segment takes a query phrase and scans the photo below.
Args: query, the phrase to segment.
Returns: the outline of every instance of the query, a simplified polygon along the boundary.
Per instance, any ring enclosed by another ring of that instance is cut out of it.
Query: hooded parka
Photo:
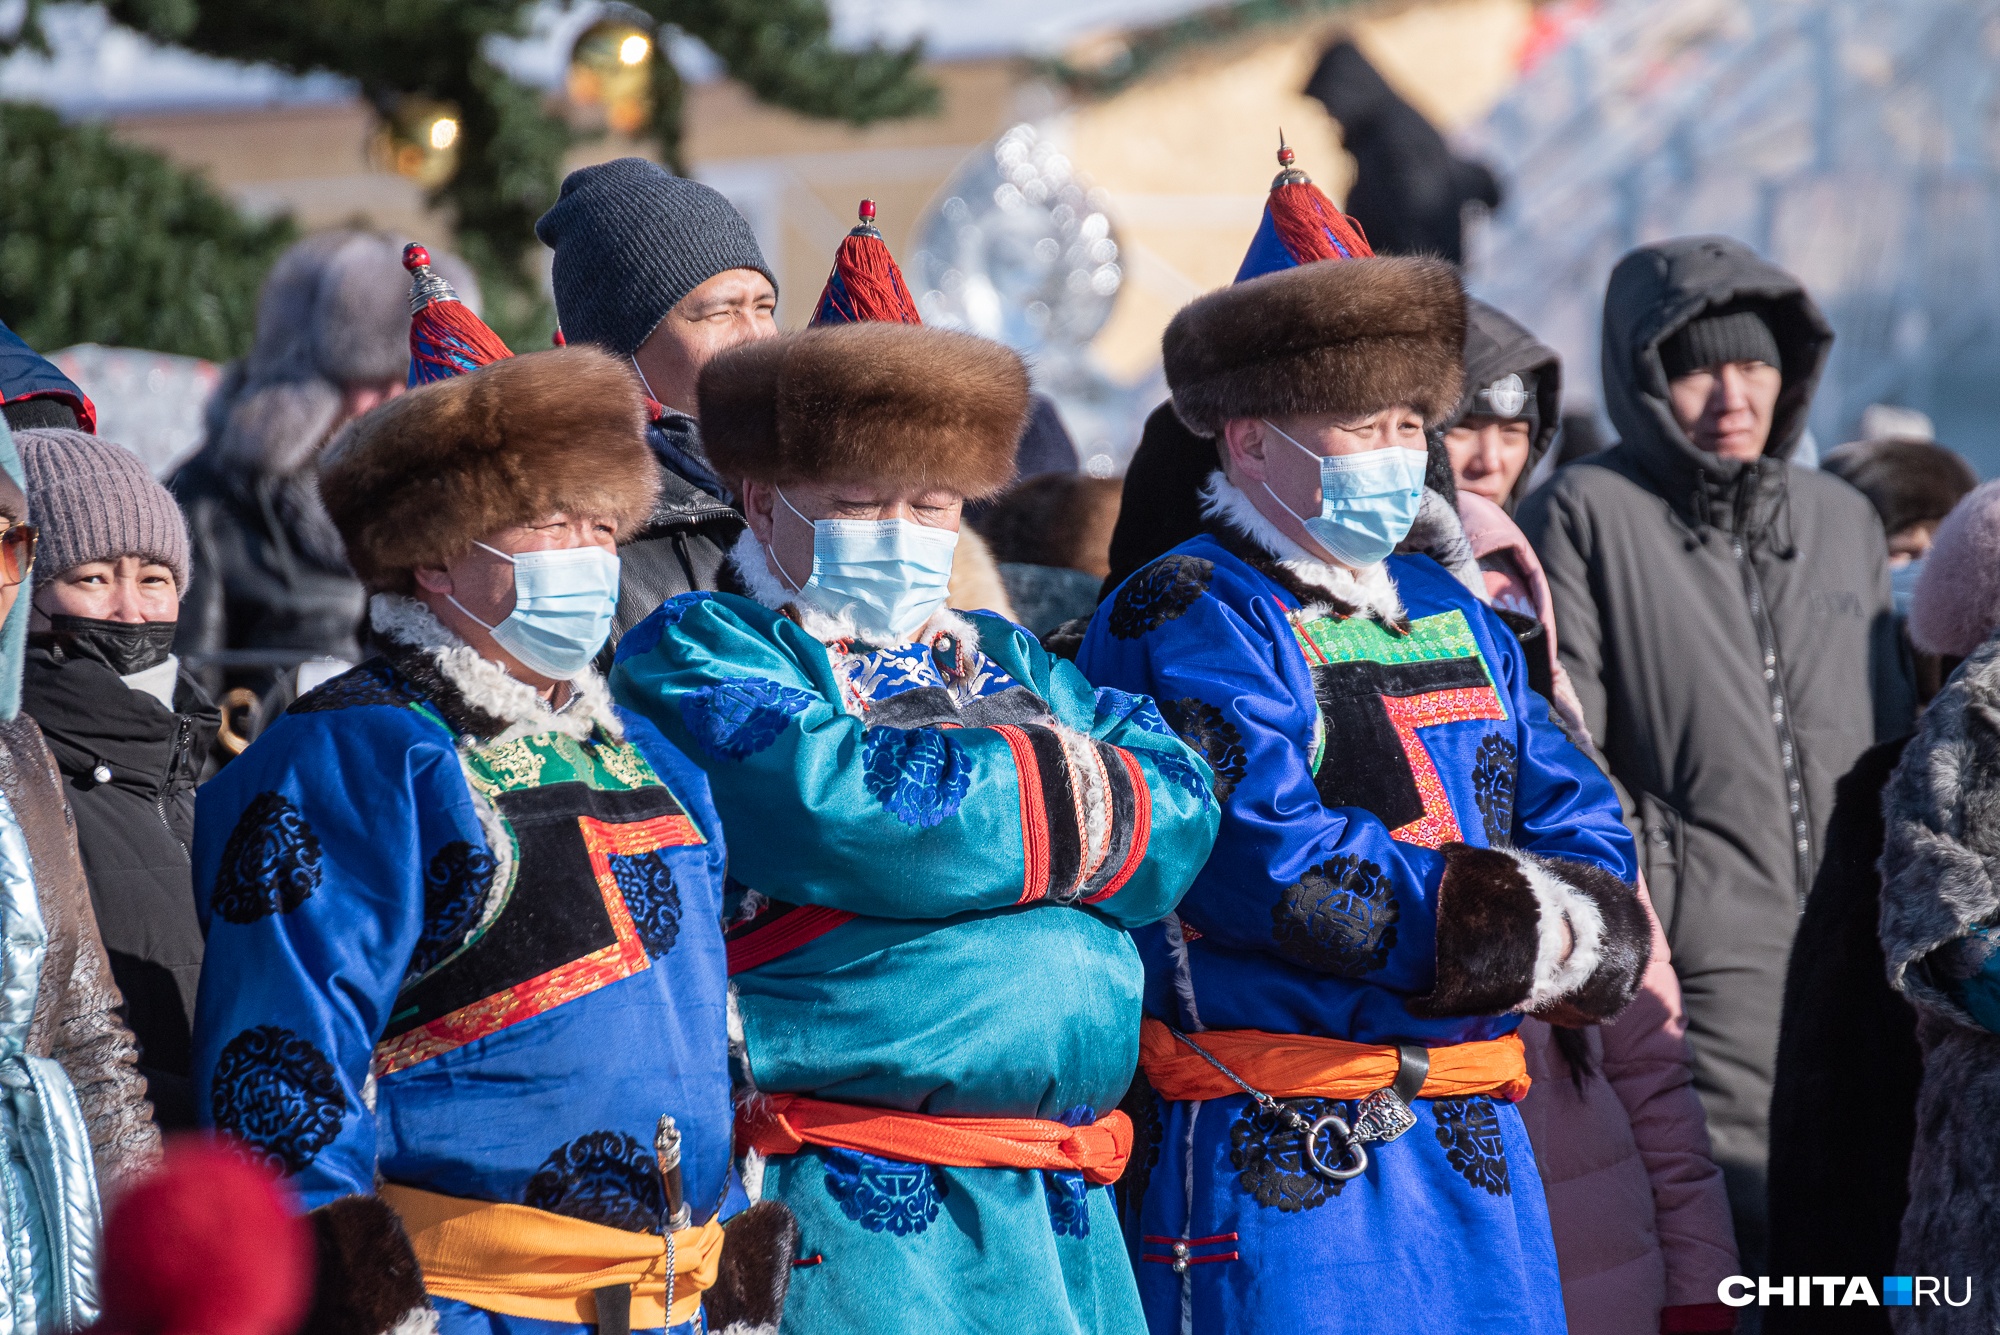
[[[1475,299],[1467,300],[1464,393],[1447,431],[1473,412],[1478,391],[1510,374],[1535,375],[1535,427],[1527,459],[1502,508],[1513,514],[1529,489],[1537,467],[1552,446],[1561,422],[1561,365],[1559,355],[1523,326],[1498,309]]]
[[[1521,506],[1520,521],[1544,563],[1562,632],[1560,650],[1594,736],[1636,808],[1644,870],[1682,982],[1699,1091],[1729,1190],[1747,1273],[1755,1274],[1762,1247],[1767,1116],[1785,969],[1800,910],[1818,864],[1835,782],[1875,740],[1907,730],[1913,704],[1896,652],[1883,529],[1862,495],[1830,475],[1791,464],[1833,333],[1799,282],[1734,241],[1706,236],[1665,242],[1630,253],[1614,271],[1606,297],[1602,349],[1605,402],[1622,442],[1566,468]],[[1659,345],[1706,309],[1737,299],[1756,299],[1781,351],[1783,379],[1764,456],[1750,463],[1700,451],[1674,421]]]

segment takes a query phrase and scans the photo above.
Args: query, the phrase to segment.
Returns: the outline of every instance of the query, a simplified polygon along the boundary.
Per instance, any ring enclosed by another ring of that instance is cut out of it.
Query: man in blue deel
[[[1441,260],[1375,257],[1310,183],[1289,169],[1276,184],[1260,247],[1238,282],[1181,310],[1163,339],[1174,409],[1208,459],[1199,505],[1207,527],[1131,575],[1096,611],[1077,661],[1093,683],[1149,695],[1212,768],[1224,816],[1215,850],[1174,916],[1136,932],[1148,972],[1141,1068],[1157,1096],[1139,1090],[1128,1234],[1152,1331],[1555,1334],[1566,1328],[1548,1218],[1528,1139],[1514,1104],[1528,1089],[1517,1025],[1525,1013],[1579,1025],[1614,1016],[1635,993],[1650,937],[1633,888],[1635,854],[1609,783],[1550,720],[1516,639],[1449,566],[1466,565],[1462,534],[1425,487],[1428,436],[1459,401],[1466,303],[1455,271]]]

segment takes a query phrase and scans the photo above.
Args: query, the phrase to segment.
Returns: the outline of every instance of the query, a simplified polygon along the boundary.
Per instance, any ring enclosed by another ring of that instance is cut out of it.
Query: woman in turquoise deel
[[[945,600],[962,501],[995,493],[1010,480],[1029,387],[1016,354],[970,335],[900,325],[860,324],[811,330],[727,352],[704,371],[700,392],[706,450],[741,495],[750,524],[732,559],[748,595],[690,593],[668,603],[624,639],[611,682],[621,704],[649,719],[706,771],[731,850],[729,965],[746,1058],[738,1072],[739,1134],[753,1191],[791,1206],[802,1230],[785,1331],[1141,1332],[1144,1324],[1108,1189],[1131,1150],[1130,1122],[1114,1109],[1136,1069],[1142,968],[1128,930],[1169,913],[1206,858],[1219,823],[1207,766],[1173,735],[1150,699],[1093,687],[1020,628],[992,614],[948,611]]]

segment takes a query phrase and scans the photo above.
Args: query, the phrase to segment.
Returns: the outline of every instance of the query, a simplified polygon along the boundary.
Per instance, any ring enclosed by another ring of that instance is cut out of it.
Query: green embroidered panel
[[[1321,617],[1304,623],[1294,614],[1292,625],[1309,662],[1315,665],[1354,662],[1397,664],[1436,661],[1469,657],[1484,660],[1464,612],[1456,609],[1412,622],[1408,635],[1395,635],[1373,617]]]
[[[610,741],[601,735],[585,744],[563,734],[550,732],[466,752],[463,763],[469,781],[489,798],[510,791],[565,782],[581,782],[599,791],[625,791],[662,783],[639,751],[628,743]]]

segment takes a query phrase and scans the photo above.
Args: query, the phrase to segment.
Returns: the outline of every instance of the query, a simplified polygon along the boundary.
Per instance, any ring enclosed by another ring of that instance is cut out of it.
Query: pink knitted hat
[[[2000,624],[2000,480],[1983,484],[1964,497],[1939,525],[1912,598],[1908,624],[1911,641],[1922,652],[1959,657],[1969,656]]]
[[[131,451],[93,435],[71,429],[37,428],[14,433],[24,470],[30,521],[41,530],[37,569],[52,576],[84,563],[133,554],[170,566],[179,592],[187,592],[189,543],[185,521],[175,500]]]

